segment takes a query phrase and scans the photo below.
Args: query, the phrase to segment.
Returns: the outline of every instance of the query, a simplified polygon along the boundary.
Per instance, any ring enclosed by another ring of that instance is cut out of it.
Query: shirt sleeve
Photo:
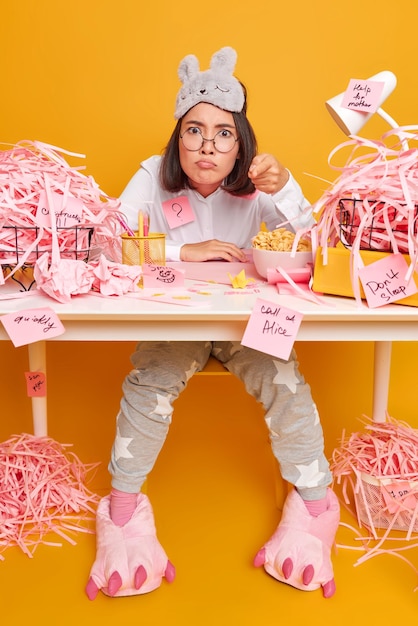
[[[185,243],[177,243],[167,240],[166,241],[166,260],[171,261],[180,261],[180,253],[181,249],[184,244]]]
[[[315,221],[312,215],[312,208],[310,203],[303,195],[301,187],[289,171],[289,178],[285,186],[278,192],[272,196],[275,205],[288,220],[295,231],[301,229],[309,227],[314,224]]]

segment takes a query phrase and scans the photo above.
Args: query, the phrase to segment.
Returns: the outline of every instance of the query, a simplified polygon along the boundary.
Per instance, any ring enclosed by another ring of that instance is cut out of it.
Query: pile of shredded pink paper
[[[67,451],[68,445],[60,444],[49,438],[24,434],[13,436],[8,440],[0,444],[0,552],[11,546],[19,546],[30,558],[39,544],[54,546],[62,544],[47,540],[47,535],[53,533],[70,543],[76,544],[71,536],[76,532],[84,532],[93,533],[92,527],[99,498],[86,487],[88,474],[97,467],[97,464],[83,465],[76,455]],[[5,560],[1,554],[0,559]]]
[[[357,520],[360,527],[364,526],[370,532],[370,536],[364,536],[356,532],[360,547],[350,549],[362,550],[365,554],[357,561],[358,564],[371,557],[384,553],[389,553],[404,559],[418,575],[418,571],[413,564],[401,555],[406,550],[418,545],[410,539],[416,539],[418,531],[418,431],[406,424],[388,417],[386,422],[381,423],[366,421],[364,432],[356,432],[347,437],[343,434],[340,446],[334,450],[331,467],[336,484],[341,486],[342,500],[347,509]],[[389,541],[392,545],[388,550],[384,547]],[[397,537],[390,531],[399,531]],[[399,547],[392,547],[395,542]],[[339,547],[351,548],[347,545]]]
[[[68,302],[72,296],[85,293],[91,290],[105,296],[125,294],[129,291],[136,291],[141,271],[138,266],[129,267],[119,262],[121,258],[121,233],[124,229],[125,221],[120,212],[120,202],[102,192],[92,177],[83,175],[78,168],[70,167],[61,154],[80,157],[84,156],[36,141],[19,143],[11,149],[0,152],[0,263],[5,269],[4,273],[0,271],[0,284],[18,274],[20,268],[32,269],[37,288],[60,302]]]
[[[21,141],[9,150],[0,151],[0,264],[17,266],[33,263],[44,253],[52,254],[55,246],[59,255],[63,258],[87,259],[91,250],[96,247],[113,258],[115,251],[120,256],[119,234],[120,230],[119,200],[110,197],[102,191],[92,177],[82,174],[79,167],[71,167],[62,156],[85,157],[41,142]]]
[[[329,156],[330,168],[341,173],[313,206],[313,215],[317,217],[317,223],[311,232],[314,248],[321,246],[324,266],[328,261],[328,248],[343,244],[350,252],[350,264],[355,295],[359,297],[358,283],[359,251],[366,249],[410,254],[411,267],[415,267],[418,256],[418,146],[418,125],[391,130],[378,141],[370,140],[355,136],[335,148]],[[332,161],[338,153],[344,153],[348,149],[350,155],[343,166],[334,165]]]

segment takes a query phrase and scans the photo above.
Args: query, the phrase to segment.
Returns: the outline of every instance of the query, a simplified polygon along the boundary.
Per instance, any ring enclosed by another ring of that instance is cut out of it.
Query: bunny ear
[[[212,56],[210,68],[217,73],[221,72],[226,75],[229,74],[233,74],[237,59],[237,53],[233,48],[229,47],[224,47],[217,52]]]
[[[197,57],[194,55],[187,55],[181,62],[178,68],[178,76],[183,84],[186,80],[190,80],[199,73],[199,63]]]
[[[237,58],[237,54],[233,48],[224,47],[212,56],[210,69],[200,73],[198,59],[193,55],[187,55],[180,63],[178,69],[178,76],[183,83],[176,97],[175,119],[179,119],[189,110],[197,104],[202,102],[212,104],[224,110],[232,112],[242,112],[245,102],[245,95],[242,84],[234,77],[233,72]]]

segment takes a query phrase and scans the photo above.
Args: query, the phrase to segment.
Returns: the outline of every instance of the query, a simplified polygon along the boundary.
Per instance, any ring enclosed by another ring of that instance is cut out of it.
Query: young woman
[[[326,598],[336,591],[330,554],[339,520],[338,500],[330,489],[331,475],[324,453],[322,428],[310,390],[299,371],[295,353],[286,362],[234,342],[187,342],[140,342],[132,358],[133,368],[124,381],[123,392],[109,468],[112,478],[112,493],[100,501],[97,514],[97,554],[86,589],[89,598],[94,599],[100,589],[108,595],[115,596],[145,593],[158,587],[164,577],[171,582],[176,574],[157,538],[150,501],[139,491],[156,460],[167,435],[173,412],[172,404],[193,374],[203,368],[211,353],[244,382],[247,390],[263,405],[273,452],[279,463],[283,478],[295,487],[287,497],[280,523],[274,535],[258,553],[254,563],[279,580],[303,590],[322,589]],[[309,223],[310,215],[302,210],[309,205],[291,174],[271,155],[257,154],[256,139],[246,115],[246,90],[234,76],[236,53],[232,48],[223,48],[212,57],[210,69],[200,73],[197,59],[191,54],[179,65],[179,76],[183,84],[177,97],[175,116],[177,124],[162,157],[155,156],[143,162],[121,196],[127,218],[136,229],[138,211],[148,203],[153,231],[167,233],[166,259],[198,262],[210,260],[245,261],[244,249],[249,247],[262,221],[270,229],[287,220],[297,228]],[[187,212],[187,221],[169,226],[172,207]]]

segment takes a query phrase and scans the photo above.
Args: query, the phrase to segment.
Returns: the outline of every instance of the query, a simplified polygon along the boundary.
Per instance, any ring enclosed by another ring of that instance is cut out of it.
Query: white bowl
[[[270,250],[266,250],[257,248],[253,248],[252,251],[254,264],[257,271],[262,277],[267,278],[267,269],[276,269],[277,267],[281,267],[285,270],[290,270],[303,268],[308,264],[313,264],[313,256],[311,251],[296,252],[293,256],[291,252],[283,252]]]

